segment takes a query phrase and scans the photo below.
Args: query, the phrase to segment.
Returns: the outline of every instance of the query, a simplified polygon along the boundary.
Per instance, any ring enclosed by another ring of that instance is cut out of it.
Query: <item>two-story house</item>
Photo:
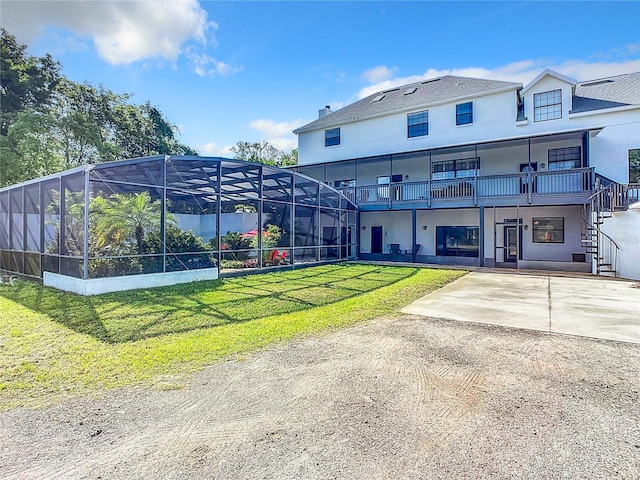
[[[640,72],[591,81],[579,82],[547,69],[526,86],[513,82],[446,76],[381,91],[332,113],[328,107],[320,110],[318,119],[294,131],[298,135],[299,159],[298,171],[337,188],[359,205],[358,238],[359,258],[473,266],[549,269],[616,274],[624,258],[640,263],[637,234],[629,231],[616,240],[604,232],[603,222],[615,212],[626,210],[638,187],[629,184],[634,165],[631,161],[640,150]]]

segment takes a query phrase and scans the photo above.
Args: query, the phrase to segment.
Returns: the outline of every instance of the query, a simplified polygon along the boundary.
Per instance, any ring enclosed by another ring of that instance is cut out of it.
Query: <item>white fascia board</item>
[[[470,100],[496,94],[512,91],[516,91],[522,89],[522,83],[515,86],[503,87],[498,89],[451,98],[439,101],[422,104],[417,104],[402,108],[358,117],[342,122],[338,121],[314,128],[306,129],[304,127],[294,130],[295,134],[305,133],[333,128],[375,118],[380,118],[400,113],[409,112],[441,105],[457,103],[466,100]]]
[[[596,115],[621,112],[633,110],[640,109],[640,105],[628,105],[624,106],[602,109],[592,110],[581,112],[573,113],[569,112],[569,118],[578,118]]]
[[[542,79],[547,76],[549,76],[557,79],[572,86],[576,86],[577,81],[569,77],[549,69],[546,69],[542,72],[523,88],[521,93],[525,94]]]

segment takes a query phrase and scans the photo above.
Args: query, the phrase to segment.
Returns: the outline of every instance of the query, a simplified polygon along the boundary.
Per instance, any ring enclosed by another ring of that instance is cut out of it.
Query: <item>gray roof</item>
[[[464,98],[510,90],[520,90],[523,84],[510,82],[452,76],[445,76],[437,78],[414,83],[378,92],[294,130],[295,134],[353,122],[363,118],[367,118],[396,111],[410,110]],[[407,93],[415,89],[415,93]],[[374,100],[383,95],[378,101]]]
[[[602,79],[583,82],[576,84],[571,113],[575,113],[640,104],[640,72],[636,72],[628,74],[615,76]]]

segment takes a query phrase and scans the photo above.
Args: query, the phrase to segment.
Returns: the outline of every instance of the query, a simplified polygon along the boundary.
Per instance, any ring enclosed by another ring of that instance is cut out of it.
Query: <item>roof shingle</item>
[[[437,78],[414,83],[378,92],[316,120],[295,130],[294,134],[349,123],[360,119],[388,113],[422,107],[462,98],[513,89],[517,90],[522,88],[522,84],[510,82],[452,76],[445,76]],[[380,95],[385,95],[382,99],[376,100]],[[408,93],[415,89],[412,93]]]
[[[573,107],[570,113],[577,113],[624,106],[635,105],[640,105],[640,72],[633,73],[615,76],[602,79],[578,83],[575,88],[575,92],[573,100]]]

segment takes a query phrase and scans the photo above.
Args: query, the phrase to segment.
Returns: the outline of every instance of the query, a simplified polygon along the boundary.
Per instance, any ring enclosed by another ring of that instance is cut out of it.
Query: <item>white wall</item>
[[[298,134],[299,165],[334,161],[480,142],[592,128],[605,128],[590,141],[590,160],[596,171],[616,181],[624,183],[628,182],[628,150],[640,147],[640,106],[629,109],[570,114],[571,104],[571,85],[551,77],[545,77],[524,93],[526,122],[516,124],[517,104],[515,91],[485,96],[474,99],[474,121],[473,125],[455,126],[455,104],[459,102],[415,109],[414,111],[429,110],[429,135],[416,138],[407,138],[407,111],[348,124],[341,125],[341,145],[324,148],[324,129]],[[533,94],[557,89],[562,89],[562,119],[534,122],[533,109]],[[539,170],[544,170],[540,165],[547,162],[548,145],[535,145],[532,149],[533,161],[539,161]],[[504,173],[498,163],[485,163],[481,162],[481,175]],[[521,161],[505,157],[509,170],[515,171]],[[424,171],[406,170],[410,181],[417,178]],[[375,178],[370,178],[358,184],[375,183]],[[366,175],[359,164],[358,173],[359,177]],[[570,146],[565,142],[558,142],[558,146]]]
[[[601,226],[601,230],[608,235],[619,245],[620,249],[618,253],[617,272],[618,277],[640,280],[640,208],[633,208],[623,212],[614,212],[612,218],[607,218]]]
[[[572,253],[584,253],[585,249],[581,242],[581,234],[584,230],[584,224],[582,219],[580,206],[554,206],[550,207],[522,207],[518,209],[514,207],[504,208],[496,208],[495,213],[496,223],[500,223],[507,219],[515,219],[518,214],[522,221],[522,260],[572,262]],[[533,221],[533,217],[564,217],[564,243],[533,243]],[[486,207],[485,215],[484,258],[494,259],[494,210]],[[499,246],[504,246],[504,225],[497,225],[496,230],[496,241]],[[503,261],[501,249],[499,250],[497,259],[498,263]]]
[[[436,255],[436,226],[458,226],[479,227],[479,209],[456,209],[454,210],[419,210],[416,214],[416,243],[421,245],[420,255]],[[422,227],[427,226],[426,230]]]
[[[189,283],[194,281],[213,280],[218,278],[218,268],[207,268],[195,270],[137,275],[89,279],[85,280],[78,278],[47,272],[43,272],[43,285],[48,286],[86,296],[126,290],[143,289],[172,285],[180,283]]]
[[[389,254],[390,243],[398,243],[401,250],[412,248],[411,211],[395,211],[391,212],[362,212],[360,219],[360,251],[363,253],[371,253],[371,226],[383,226],[383,253]]]
[[[455,126],[455,104],[459,102],[416,109],[348,124],[341,125],[341,142],[340,146],[324,147],[324,129],[316,131],[298,134],[299,156],[299,164],[302,165],[399,152],[435,148],[451,144],[481,141],[496,138],[502,138],[505,131],[514,130],[517,111],[516,95],[515,91],[497,94],[480,97],[473,100],[473,109],[474,123],[470,125]],[[429,134],[423,137],[407,138],[407,113],[429,110]]]
[[[619,183],[629,183],[629,170],[628,160],[629,150],[640,148],[640,111],[633,112],[621,112],[617,114],[611,114],[608,119],[612,123],[618,123],[607,127],[590,140],[591,156],[591,163],[595,168],[597,172]]]

